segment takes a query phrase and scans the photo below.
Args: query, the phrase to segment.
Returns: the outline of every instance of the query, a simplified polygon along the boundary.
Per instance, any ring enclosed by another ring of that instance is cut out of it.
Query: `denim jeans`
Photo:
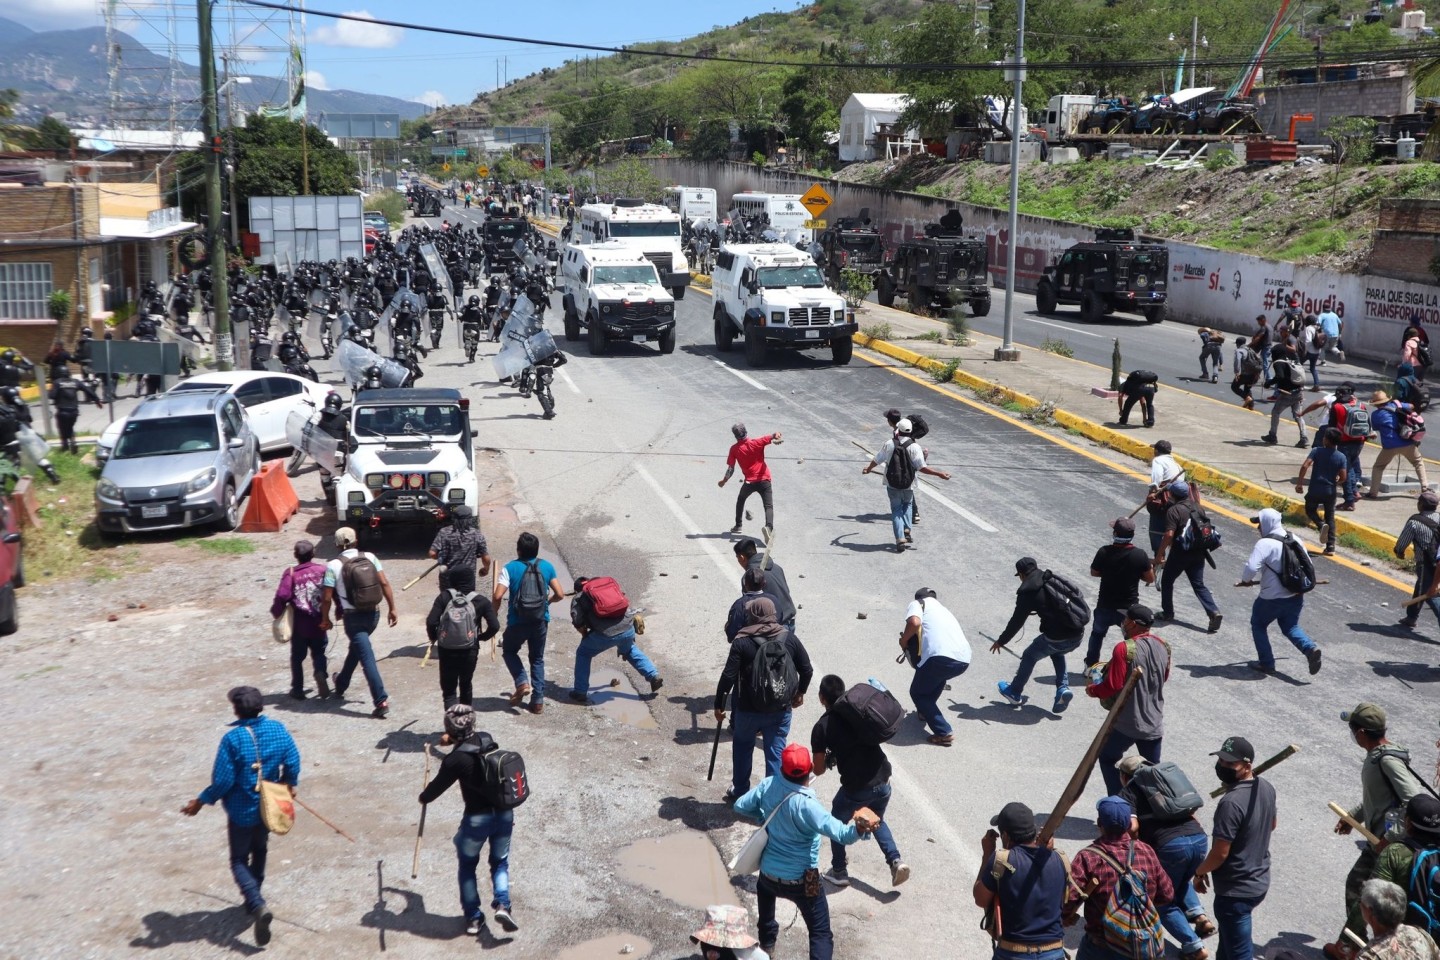
[[[364,612],[355,611],[345,612],[343,619],[344,630],[349,640],[349,647],[341,669],[337,675],[334,692],[339,697],[348,688],[357,664],[362,669],[369,688],[373,704],[377,706],[388,699],[371,643],[370,634],[379,624],[379,610]]]
[[[1328,492],[1316,490],[1313,484],[1305,495],[1304,507],[1307,518],[1319,528],[1322,522],[1328,526],[1325,549],[1334,549],[1336,536],[1334,520],[1336,493],[1332,486]]]
[[[1017,952],[1003,949],[996,945],[992,951],[992,960],[1068,960],[1068,956],[1063,947],[1052,950],[1037,953],[1025,952]]]
[[[736,709],[733,715],[732,746],[732,790],[738,796],[749,790],[755,740],[757,736],[762,737],[762,746],[765,756],[765,775],[769,777],[779,776],[781,755],[785,746],[792,718],[792,712],[788,707],[781,712],[765,713]]]
[[[1203,551],[1182,552],[1177,550],[1172,552],[1165,563],[1161,577],[1161,612],[1167,616],[1174,616],[1173,593],[1176,580],[1183,574],[1187,577],[1196,596],[1206,613],[1212,615],[1219,612],[1218,605],[1204,581],[1205,555]]]
[[[1182,956],[1189,955],[1202,948],[1202,940],[1195,932],[1190,922],[1204,915],[1204,910],[1191,882],[1195,871],[1205,858],[1208,848],[1208,837],[1203,833],[1174,837],[1155,849],[1161,864],[1172,883],[1174,894],[1172,901],[1159,909],[1161,920],[1166,930],[1179,945]]]
[[[1412,592],[1412,597],[1418,597],[1427,593],[1434,574],[1434,564],[1422,558],[1417,558],[1415,585]],[[1404,615],[1406,622],[1412,625],[1418,622],[1421,607],[1428,607],[1440,622],[1440,600],[1432,598],[1423,603],[1410,607]]]
[[[952,733],[952,728],[939,707],[938,700],[947,681],[964,673],[970,664],[941,656],[930,656],[915,672],[909,691],[917,712],[935,735],[948,735]]]
[[[1364,472],[1360,462],[1360,457],[1365,445],[1363,441],[1343,441],[1336,447],[1346,458],[1346,468],[1347,474],[1344,490],[1344,503],[1353,504],[1357,501],[1359,483],[1364,476]]]
[[[885,857],[887,864],[900,860],[901,856],[887,822],[883,818],[892,794],[892,786],[887,782],[869,788],[851,791],[842,786],[838,789],[832,802],[831,816],[846,824],[860,807],[868,807],[882,818],[873,835]],[[845,846],[831,840],[832,867],[838,870],[845,870],[848,862]]]
[[[618,636],[609,637],[595,630],[588,632],[581,640],[576,650],[574,672],[574,690],[583,693],[588,693],[592,660],[598,654],[617,647],[622,657],[649,681],[659,675],[653,663],[636,644],[636,633],[632,628]]]
[[[785,882],[761,873],[757,885],[758,913],[758,935],[762,948],[771,949],[778,937],[779,925],[775,918],[777,897],[788,900],[796,905],[809,933],[809,960],[833,960],[833,935],[831,930],[827,899],[822,886],[820,894],[812,897],[805,894],[803,881]]]
[[[229,855],[232,874],[243,898],[246,910],[253,913],[266,904],[261,892],[265,872],[269,832],[262,822],[251,826],[242,826],[230,823],[228,827]]]
[[[1215,920],[1218,930],[1218,943],[1215,960],[1253,960],[1252,923],[1252,911],[1263,901],[1263,897],[1248,899],[1225,896],[1217,894],[1214,899]]]
[[[1304,598],[1302,594],[1287,598],[1271,600],[1257,597],[1252,607],[1251,622],[1252,636],[1260,663],[1268,667],[1274,667],[1275,659],[1268,636],[1268,627],[1273,622],[1278,622],[1282,632],[1298,650],[1307,654],[1318,647],[1299,625],[1298,621],[1303,608]]]
[[[530,704],[543,704],[545,688],[544,658],[548,627],[548,620],[509,624],[502,633],[502,658],[513,679],[517,689],[528,682],[532,687]],[[529,669],[528,673],[518,654],[522,646],[526,646]]]
[[[1317,364],[1321,358],[1321,354],[1307,354],[1305,360],[1309,368],[1312,380],[1313,387],[1318,390],[1320,385],[1317,367]]]
[[[1152,764],[1160,762],[1163,738],[1137,740],[1117,731],[1112,730],[1101,747],[1097,760],[1109,796],[1119,795],[1122,786],[1119,771],[1115,769],[1115,765],[1131,746],[1136,746],[1138,754]]]
[[[1011,692],[1017,697],[1023,694],[1024,687],[1028,682],[1035,666],[1044,657],[1049,657],[1056,673],[1056,694],[1068,688],[1068,674],[1064,654],[1071,652],[1078,647],[1080,641],[1079,637],[1066,640],[1052,640],[1042,633],[1037,635],[1020,655],[1021,662],[1010,685]]]
[[[312,660],[313,673],[316,679],[328,681],[326,650],[329,638],[323,633],[317,637],[309,639],[292,636],[290,647],[290,660],[292,680],[291,689],[296,692],[303,692],[305,686],[304,679],[304,665],[307,655]]]
[[[1100,662],[1104,639],[1111,627],[1121,626],[1126,616],[1126,610],[1100,608],[1096,607],[1093,612],[1092,626],[1088,641],[1084,662],[1086,666]]]
[[[903,539],[904,532],[912,526],[912,514],[914,499],[914,488],[900,489],[894,488],[887,485],[886,490],[889,501],[894,537],[897,541]]]
[[[467,920],[482,916],[477,883],[477,871],[481,849],[489,842],[489,863],[494,897],[491,904],[492,909],[510,909],[508,863],[513,825],[513,810],[471,814],[463,817],[453,841],[457,851],[458,865],[458,880],[462,909]]]

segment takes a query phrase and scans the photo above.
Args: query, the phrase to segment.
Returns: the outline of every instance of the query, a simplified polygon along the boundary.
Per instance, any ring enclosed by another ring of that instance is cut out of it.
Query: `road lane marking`
[[[569,388],[577,395],[583,395],[579,387],[575,383],[567,370],[560,368],[558,372]]]
[[[737,567],[733,559],[727,559],[714,543],[688,515],[680,505],[643,465],[635,464],[634,471],[653,491],[661,501],[680,522],[682,526],[710,557],[715,562],[723,577],[732,577],[736,575]]]
[[[952,501],[947,497],[927,485],[920,485],[919,490],[945,507],[968,521],[983,531],[989,533],[998,533],[997,529],[982,519]]]
[[[1078,329],[1070,325],[1065,325],[1037,319],[1030,317],[1022,317],[1021,319],[1031,323],[1039,324],[1070,332],[1102,339],[1107,337],[1087,331]]]
[[[743,381],[759,390],[768,392],[769,388],[754,379],[746,374],[717,359],[712,357],[711,360],[727,371]]]

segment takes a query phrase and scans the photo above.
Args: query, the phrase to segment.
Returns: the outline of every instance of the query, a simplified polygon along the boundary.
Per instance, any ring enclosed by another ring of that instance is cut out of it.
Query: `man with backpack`
[[[1282,415],[1289,409],[1299,431],[1299,438],[1295,444],[1297,448],[1309,447],[1305,424],[1300,412],[1304,389],[1303,373],[1293,351],[1287,346],[1277,346],[1272,353],[1271,374],[1264,382],[1264,387],[1273,387],[1275,391],[1271,413],[1269,432],[1260,439],[1265,443],[1271,445],[1278,443],[1278,425]]]
[[[744,422],[736,422],[731,428],[735,441],[728,453],[726,474],[717,484],[722,489],[732,476],[737,465],[741,468],[743,481],[735,505],[735,523],[730,532],[734,534],[741,534],[745,503],[752,493],[760,494],[765,517],[763,536],[768,541],[774,525],[774,516],[772,494],[772,476],[765,458],[765,448],[772,443],[783,443],[780,432],[756,438],[749,438]]]
[[[1161,610],[1155,618],[1160,621],[1175,620],[1173,597],[1175,583],[1182,574],[1186,576],[1195,595],[1208,617],[1207,632],[1213,634],[1219,630],[1223,617],[1211,592],[1204,582],[1204,571],[1210,551],[1219,547],[1219,536],[1204,510],[1192,500],[1189,485],[1177,481],[1170,486],[1169,497],[1171,503],[1166,512],[1165,533],[1153,562],[1155,568],[1161,570]]]
[[[296,565],[285,570],[272,602],[271,617],[280,618],[288,606],[292,611],[290,648],[291,682],[290,694],[293,699],[304,700],[307,696],[304,684],[304,665],[307,654],[311,659],[318,694],[321,699],[329,697],[328,668],[326,654],[328,635],[321,627],[323,587],[326,566],[313,561],[314,547],[308,539],[295,542],[293,549]]]
[[[429,556],[441,565],[441,571],[437,579],[442,596],[450,587],[468,594],[476,590],[478,560],[478,576],[485,576],[490,572],[491,562],[486,539],[480,531],[471,507],[462,503],[451,510],[451,522],[437,532],[429,550]]]
[[[1132,409],[1138,401],[1141,406],[1143,426],[1147,428],[1153,427],[1155,423],[1154,397],[1158,388],[1158,374],[1147,370],[1135,370],[1129,372],[1126,378],[1119,387],[1117,402],[1119,412],[1118,423],[1122,425],[1128,425],[1128,418]]]
[[[767,552],[763,553],[759,550],[759,544],[754,539],[746,537],[734,542],[733,549],[737,562],[743,571],[753,571],[762,575],[762,591],[774,600],[778,623],[792,631],[795,627],[797,609],[788,588],[788,583],[783,569]],[[744,576],[742,572],[741,585],[742,592],[747,592]],[[744,626],[743,620],[738,626]]]
[[[1398,401],[1411,404],[1421,413],[1429,409],[1431,401],[1431,387],[1419,379],[1413,366],[1402,362],[1397,368],[1396,379],[1394,383],[1394,396]]]
[[[447,707],[457,702],[469,705],[473,700],[473,677],[476,667],[480,645],[490,641],[499,631],[499,622],[490,597],[473,590],[474,581],[472,576],[470,593],[455,586],[448,587],[438,594],[425,623],[430,644],[437,646],[438,671],[443,704]]]
[[[1114,699],[1124,687],[1132,668],[1141,667],[1141,675],[1113,723],[1110,733],[1098,754],[1098,760],[1107,791],[1110,795],[1119,794],[1122,784],[1116,765],[1131,746],[1135,746],[1140,755],[1152,763],[1160,763],[1164,730],[1164,685],[1168,680],[1172,659],[1170,648],[1162,639],[1150,632],[1154,618],[1151,609],[1136,602],[1127,610],[1122,628],[1125,638],[1114,647],[1108,664],[1086,688],[1087,696],[1100,700],[1103,706]]]
[[[1150,483],[1144,505],[1148,516],[1148,534],[1151,554],[1158,552],[1164,536],[1166,513],[1172,504],[1166,495],[1173,484],[1186,481],[1186,473],[1172,455],[1173,447],[1169,440],[1160,440],[1152,444],[1153,455],[1150,466]]]
[[[1016,605],[1009,622],[990,648],[992,654],[998,653],[1023,627],[1029,616],[1036,614],[1039,618],[1039,632],[1020,655],[1021,662],[1012,680],[998,682],[998,690],[1007,702],[1019,707],[1029,700],[1022,692],[1040,658],[1049,656],[1055,670],[1056,693],[1052,709],[1057,714],[1066,710],[1074,695],[1069,687],[1065,656],[1079,646],[1090,618],[1089,609],[1076,585],[1048,570],[1041,570],[1033,557],[1022,557],[1015,564],[1015,574],[1022,582],[1016,593]]]
[[[327,565],[323,585],[321,630],[328,630],[332,626],[330,611],[334,610],[343,623],[349,646],[342,668],[333,678],[333,695],[342,702],[357,665],[361,666],[372,698],[374,718],[383,719],[389,714],[389,702],[373,649],[371,635],[378,625],[380,600],[386,603],[388,625],[393,628],[398,622],[392,589],[379,560],[371,553],[358,551],[356,531],[350,527],[341,527],[334,533],[334,541],[342,553]]]
[[[756,737],[761,738],[767,777],[776,777],[794,709],[800,707],[814,673],[808,653],[793,633],[777,622],[774,604],[764,597],[746,604],[747,624],[736,636],[716,687],[714,713],[717,722],[724,722],[729,694],[735,692],[732,738],[732,784],[723,797],[729,805],[749,789]]]
[[[1333,555],[1335,551],[1335,536],[1334,513],[1339,489],[1344,486],[1347,476],[1346,458],[1338,451],[1339,431],[1331,426],[1321,429],[1321,445],[1312,449],[1301,466],[1295,486],[1297,493],[1305,493],[1304,507],[1306,515],[1317,527],[1319,540],[1325,555]],[[1308,487],[1306,483],[1306,473],[1310,473]]]
[[[1344,322],[1333,309],[1327,309],[1318,314],[1317,321],[1319,326],[1324,335],[1323,349],[1327,353],[1335,353],[1342,363],[1346,360],[1343,338]]]
[[[1233,365],[1234,374],[1231,386],[1231,391],[1241,398],[1245,409],[1254,409],[1254,402],[1252,388],[1259,380],[1265,368],[1259,353],[1249,346],[1245,337],[1236,337]]]
[[[1338,509],[1348,511],[1355,510],[1359,484],[1364,475],[1360,457],[1366,442],[1373,433],[1369,408],[1355,397],[1353,383],[1346,381],[1338,386],[1335,392],[1311,404],[1301,411],[1302,416],[1324,407],[1329,410],[1326,426],[1336,428],[1339,432],[1338,450],[1346,457],[1346,478],[1344,484],[1344,501]]]
[[[1110,628],[1122,624],[1127,610],[1139,601],[1139,583],[1153,584],[1155,579],[1153,567],[1146,551],[1134,545],[1135,525],[1132,519],[1122,517],[1111,522],[1112,535],[1110,543],[1101,547],[1091,562],[1090,575],[1100,579],[1099,593],[1094,604],[1092,626],[1083,663],[1087,666],[1098,662],[1103,641]]]
[[[550,618],[549,605],[565,599],[554,565],[539,557],[539,538],[527,530],[517,536],[517,559],[505,564],[496,575],[492,603],[496,608],[509,592],[510,597],[505,628],[502,637],[502,657],[515,683],[509,702],[512,707],[521,707],[529,697],[528,711],[535,715],[543,714],[545,689],[544,656]],[[519,651],[522,646],[526,648],[529,672],[520,660]]]
[[[927,741],[934,745],[948,747],[953,744],[953,729],[937,703],[948,681],[963,674],[968,668],[973,654],[955,615],[936,599],[936,592],[930,588],[920,588],[905,612],[905,624],[899,639],[902,655],[910,658],[915,671],[909,691],[917,713],[932,731]]]
[[[981,838],[982,864],[971,891],[975,904],[987,913],[985,926],[994,940],[992,960],[1065,960],[1062,917],[1069,867],[1063,854],[1052,845],[1037,844],[1038,831],[1032,810],[1023,803],[1009,802],[990,822],[992,828]]]
[[[1403,560],[1408,548],[1413,544],[1416,574],[1412,597],[1426,596],[1435,577],[1437,549],[1440,545],[1440,494],[1433,490],[1422,490],[1417,501],[1417,512],[1408,519],[1394,547],[1395,556]],[[1408,607],[1397,625],[1411,629],[1417,627],[1421,606],[1428,607],[1440,623],[1440,602],[1431,597],[1423,603]]]
[[[527,799],[530,789],[521,755],[500,749],[488,733],[475,730],[475,710],[467,703],[456,703],[446,708],[441,744],[454,747],[443,759],[435,776],[424,788],[418,799],[423,806],[437,800],[452,784],[459,783],[464,803],[464,813],[454,840],[459,866],[459,890],[467,935],[478,935],[487,923],[480,902],[476,875],[481,850],[489,843],[489,862],[493,892],[491,907],[495,921],[508,934],[520,930],[511,913],[508,864],[514,821],[514,809]]]
[[[881,745],[896,733],[904,714],[903,707],[876,681],[860,684],[849,692],[841,678],[834,674],[823,676],[816,691],[825,713],[814,725],[810,736],[814,776],[821,776],[832,766],[838,769],[840,781],[829,814],[840,823],[848,822],[860,808],[869,808],[882,820],[873,834],[890,870],[893,887],[906,882],[911,870],[903,861],[884,816],[892,795],[891,767]],[[831,868],[822,877],[840,888],[850,884],[845,846],[831,840]]]
[[[1195,870],[1206,856],[1208,841],[1204,829],[1194,815],[1205,803],[1186,774],[1173,762],[1151,763],[1140,755],[1128,755],[1115,765],[1122,787],[1118,795],[1130,803],[1138,823],[1138,839],[1152,846],[1175,892],[1171,902],[1159,906],[1160,918],[1165,929],[1179,945],[1181,960],[1208,960],[1209,954],[1201,941],[1217,932],[1215,924],[1205,913],[1191,882]]]
[[[950,479],[950,474],[927,467],[923,449],[913,437],[913,423],[908,419],[901,419],[896,426],[896,437],[886,442],[862,470],[862,474],[869,474],[877,467],[884,467],[884,475],[897,553],[903,552],[908,544],[913,544],[912,525],[912,511],[915,498],[914,486],[920,473],[946,480]]]
[[[1381,850],[1370,879],[1379,879],[1397,884],[1408,893],[1409,906],[1406,922],[1427,931],[1432,937],[1440,935],[1440,799],[1423,792],[1415,795],[1408,801],[1400,835]]]
[[[1214,770],[1224,790],[1214,812],[1210,851],[1196,869],[1193,880],[1197,892],[1206,893],[1213,873],[1215,888],[1214,909],[1219,938],[1216,960],[1252,960],[1254,953],[1252,934],[1253,912],[1265,898],[1270,884],[1270,839],[1278,823],[1275,787],[1253,773],[1254,747],[1246,738],[1234,736],[1226,738],[1220,750],[1212,754],[1218,759]]]
[[[1065,916],[1067,923],[1074,922],[1083,905],[1085,933],[1076,952],[1076,960],[1132,960],[1163,957],[1165,944],[1158,906],[1171,903],[1175,890],[1151,845],[1131,837],[1133,810],[1128,802],[1119,796],[1108,796],[1096,802],[1099,839],[1076,854],[1070,866],[1071,885],[1066,889]]]
[[[1259,593],[1252,606],[1250,626],[1258,660],[1251,663],[1251,667],[1262,673],[1276,673],[1276,663],[1268,636],[1269,625],[1278,621],[1281,631],[1306,658],[1311,676],[1321,670],[1322,650],[1299,625],[1305,593],[1313,588],[1315,581],[1314,568],[1302,543],[1284,529],[1281,513],[1271,508],[1264,508],[1251,522],[1258,524],[1260,536],[1252,550],[1237,586],[1259,585]]]
[[[575,654],[574,683],[568,697],[571,701],[584,704],[589,702],[588,690],[592,659],[598,654],[611,649],[618,649],[619,655],[647,680],[652,693],[660,689],[664,682],[652,661],[636,644],[635,616],[628,599],[615,580],[609,577],[590,578],[580,577],[575,580],[570,610],[571,623],[582,637]]]
[[[766,573],[757,566],[746,569],[741,578],[741,594],[732,604],[727,616],[723,630],[727,643],[733,642],[740,629],[746,625],[745,606],[752,600],[762,597],[769,598],[779,612],[783,604],[775,595],[768,592],[768,578]],[[794,629],[790,624],[786,627]]]
[[[1320,388],[1317,366],[1323,362],[1323,354],[1327,339],[1326,335],[1318,323],[1318,318],[1314,315],[1306,315],[1303,330],[1300,340],[1301,346],[1300,360],[1308,367],[1312,382],[1310,390],[1318,392]]]
[[[1412,405],[1394,400],[1383,389],[1372,393],[1371,424],[1374,432],[1378,433],[1382,449],[1372,464],[1366,499],[1376,500],[1380,498],[1381,483],[1385,468],[1398,456],[1408,460],[1417,477],[1422,490],[1429,487],[1425,462],[1420,453],[1420,444],[1425,435],[1425,420]]]
[[[1387,714],[1383,708],[1373,703],[1360,703],[1351,711],[1342,712],[1342,718],[1348,723],[1351,739],[1366,753],[1361,770],[1362,802],[1348,811],[1349,815],[1386,844],[1399,838],[1399,827],[1406,811],[1406,804],[1424,789],[1410,766],[1409,751],[1387,739]],[[1346,929],[1363,939],[1365,926],[1359,907],[1360,886],[1373,874],[1380,850],[1367,844],[1360,853],[1345,880]],[[1356,952],[1343,935],[1325,946],[1322,952],[1332,960],[1350,960]],[[1348,835],[1353,828],[1341,818],[1334,829],[1337,834]]]
[[[893,440],[899,442],[898,424],[903,419],[908,419],[911,423],[911,438],[918,442],[928,435],[929,431],[928,423],[923,416],[917,413],[905,416],[896,408],[890,408],[885,413],[885,418],[890,428]],[[917,498],[911,505],[911,527],[917,526],[920,518],[920,506]],[[928,449],[922,448],[922,452],[928,459]]]

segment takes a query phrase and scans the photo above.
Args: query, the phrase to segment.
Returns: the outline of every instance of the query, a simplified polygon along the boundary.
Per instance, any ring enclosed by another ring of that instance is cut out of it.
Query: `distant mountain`
[[[200,93],[198,67],[181,63],[175,71],[175,89],[169,89],[170,62],[124,32],[113,35],[122,57],[117,78],[122,89],[117,117],[111,117],[109,64],[106,57],[106,32],[102,27],[37,32],[0,17],[0,87],[20,90],[22,116],[61,112],[72,119],[100,125],[112,122],[160,122],[168,119],[172,101],[187,105],[181,111],[181,122],[193,123]],[[392,97],[345,90],[311,90],[306,91],[310,112],[398,113],[402,119],[414,119],[429,111],[425,105]],[[233,86],[237,108],[256,106],[266,98],[284,97],[274,77],[256,77],[254,84]]]

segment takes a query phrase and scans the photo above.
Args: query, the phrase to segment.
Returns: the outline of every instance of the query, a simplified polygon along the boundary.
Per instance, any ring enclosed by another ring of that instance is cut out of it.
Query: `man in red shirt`
[[[727,471],[718,486],[723,488],[734,472],[737,462],[742,472],[743,482],[737,497],[735,509],[735,523],[730,532],[738,535],[741,531],[745,504],[751,494],[758,492],[761,497],[765,513],[764,538],[768,543],[773,527],[772,476],[765,458],[765,447],[772,443],[782,443],[780,432],[757,438],[749,439],[746,426],[741,422],[736,422],[731,429],[736,441],[730,448],[727,460]]]
[[[1107,904],[1123,869],[1131,869],[1145,876],[1146,895],[1157,908],[1170,902],[1174,895],[1173,885],[1152,847],[1130,835],[1133,824],[1133,808],[1122,797],[1110,796],[1101,799],[1097,804],[1100,838],[1076,854],[1070,868],[1072,884],[1067,887],[1063,917],[1067,927],[1075,921],[1083,904],[1085,935],[1076,953],[1076,960],[1124,960],[1130,953],[1120,951],[1106,941],[1104,920]],[[1144,933],[1163,938],[1163,930],[1157,918],[1153,929]]]

